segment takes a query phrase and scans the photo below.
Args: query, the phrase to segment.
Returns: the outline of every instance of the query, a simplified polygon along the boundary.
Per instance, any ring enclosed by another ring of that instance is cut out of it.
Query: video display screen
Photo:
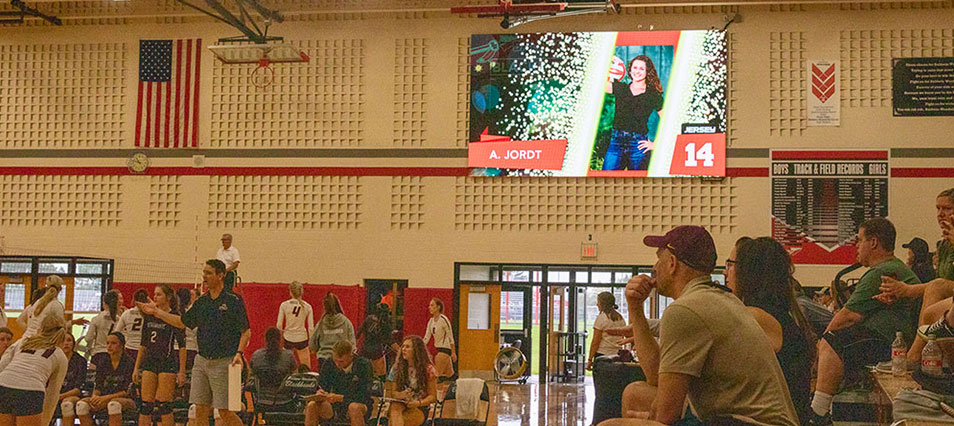
[[[662,31],[507,34],[479,34],[471,37],[470,64],[471,81],[468,164],[475,176],[725,176],[726,133],[726,32],[710,30],[706,31]]]

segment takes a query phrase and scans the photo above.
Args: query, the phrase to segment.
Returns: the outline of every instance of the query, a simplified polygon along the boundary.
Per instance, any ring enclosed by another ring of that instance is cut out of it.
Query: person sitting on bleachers
[[[899,299],[911,299],[922,298],[918,322],[919,326],[917,336],[907,353],[907,359],[914,363],[918,363],[928,335],[934,335],[939,343],[954,340],[954,315],[952,311],[954,291],[954,188],[940,192],[936,199],[936,218],[942,232],[942,239],[937,248],[938,263],[936,267],[937,278],[925,284],[917,285],[907,285],[889,277],[882,278],[880,300],[887,302]]]
[[[423,339],[418,336],[409,336],[404,339],[395,364],[388,375],[388,387],[394,390],[387,395],[396,400],[391,402],[388,418],[390,426],[420,426],[427,417],[429,408],[437,399],[437,373],[429,358]]]
[[[280,392],[282,384],[286,377],[294,373],[297,365],[294,354],[291,350],[282,348],[282,334],[280,330],[274,327],[266,330],[265,335],[266,347],[256,350],[253,354],[250,362],[251,374],[258,382],[257,398],[255,402],[257,411],[279,412],[286,412],[293,411],[295,407],[291,396]]]
[[[727,285],[748,309],[769,338],[785,378],[794,407],[802,425],[810,418],[809,411],[812,372],[816,339],[810,324],[796,301],[791,283],[792,263],[789,255],[781,244],[768,237],[752,239],[746,237],[737,242],[726,262],[725,276]]]
[[[0,327],[0,356],[2,356],[8,347],[10,347],[13,342],[13,332],[8,328],[4,327]]]
[[[67,332],[63,341],[61,347],[68,361],[68,368],[59,395],[61,414],[64,418],[69,415],[70,419],[75,418],[75,405],[81,395],[81,390],[86,380],[87,374],[87,362],[85,358],[78,354],[75,350],[76,341],[74,336]],[[63,422],[63,426],[72,426],[72,422],[68,423]]]
[[[131,382],[135,361],[128,357],[124,350],[125,341],[122,333],[114,332],[107,336],[106,342],[107,356],[99,357],[99,363],[96,367],[96,373],[95,384],[92,396],[83,399],[76,403],[75,412],[82,426],[93,426],[93,414],[102,413],[108,414],[108,426],[122,426],[122,412],[136,410],[136,404],[129,396],[127,392]],[[64,424],[72,424],[73,418],[67,418],[64,412]]]
[[[890,348],[897,332],[901,332],[906,341],[912,341],[917,323],[917,305],[914,299],[902,299],[889,304],[878,298],[883,277],[894,277],[903,283],[918,284],[918,278],[901,260],[894,256],[896,233],[895,227],[889,220],[882,218],[871,218],[859,225],[857,240],[857,261],[869,269],[860,279],[853,292],[843,308],[836,313],[819,343],[818,374],[814,396],[811,403],[812,413],[811,425],[831,425],[831,402],[844,376],[852,377],[865,372],[867,366],[890,360]]]
[[[373,369],[370,360],[354,355],[354,347],[349,340],[340,340],[333,346],[332,361],[323,364],[319,373],[319,388],[314,397],[307,405],[305,411],[305,426],[317,426],[319,422],[335,418],[346,418],[352,426],[360,426],[365,424],[371,411],[372,400],[370,393],[370,387],[373,381]]]

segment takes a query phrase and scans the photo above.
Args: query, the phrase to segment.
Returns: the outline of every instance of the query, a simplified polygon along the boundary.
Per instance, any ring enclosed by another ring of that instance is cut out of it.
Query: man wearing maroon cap
[[[623,394],[623,414],[629,418],[608,420],[599,426],[650,424],[704,425],[711,424],[794,426],[798,423],[785,380],[773,350],[761,328],[742,303],[725,287],[713,283],[711,279],[717,256],[713,240],[707,230],[697,226],[680,226],[661,236],[646,236],[643,243],[656,249],[657,261],[653,269],[654,279],[644,275],[634,276],[626,286],[626,295],[637,355],[647,381],[630,384]],[[642,304],[654,287],[660,294],[676,299],[666,309],[661,319],[659,345],[653,340]],[[685,410],[687,397],[692,410]]]

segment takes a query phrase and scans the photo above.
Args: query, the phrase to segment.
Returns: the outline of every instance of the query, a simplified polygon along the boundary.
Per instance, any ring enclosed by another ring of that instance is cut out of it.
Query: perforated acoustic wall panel
[[[125,100],[126,45],[122,43],[90,43],[86,44],[34,44],[0,45],[0,148],[78,148],[121,147],[126,139],[123,129]]]
[[[391,229],[420,229],[424,222],[424,213],[425,207],[423,191],[424,187],[421,177],[392,177],[391,184]]]
[[[114,227],[120,224],[122,184],[119,176],[55,176],[45,175],[37,176],[3,175],[0,179],[0,225],[22,227]]]
[[[426,121],[426,78],[427,68],[426,64],[428,41],[422,38],[395,39],[394,85],[393,104],[393,145],[398,146],[421,146],[425,143],[426,135],[425,125]]]
[[[213,176],[210,181],[208,209],[208,226],[220,228],[248,228],[278,230],[286,229],[323,230],[356,229],[361,223],[361,183],[359,177],[319,176]]]
[[[178,176],[154,176],[150,178],[149,226],[153,227],[168,228],[173,228],[179,225],[181,213],[181,193],[182,189],[181,178]]]
[[[807,126],[806,117],[806,80],[805,53],[805,36],[803,32],[771,32],[770,37],[770,97],[769,131],[771,136],[800,136]]]
[[[733,52],[736,51],[738,35],[729,31],[727,39],[728,62],[727,73],[727,85],[726,89],[727,109],[726,119],[727,133],[727,143],[730,147],[735,145],[738,140],[738,137],[735,131],[738,125],[738,119],[736,116],[738,110],[739,92],[735,69],[738,63]]]
[[[466,147],[468,143],[469,130],[470,86],[470,37],[460,37],[458,41],[457,97],[457,118],[456,122],[457,136],[457,146],[462,147]]]
[[[891,88],[892,58],[954,56],[954,29],[925,29],[923,30],[865,30],[841,31],[840,54],[843,70],[841,75],[842,91],[842,100],[852,107],[879,107],[890,106],[892,97]]]
[[[622,8],[622,15],[649,15],[672,14],[699,14],[722,13],[730,13],[738,10],[737,6],[666,6],[662,7],[648,7]],[[643,28],[647,30],[648,28]]]
[[[365,41],[361,39],[310,40],[297,43],[311,58],[309,63],[272,64],[275,74],[272,86],[262,89],[252,86],[249,75],[257,65],[245,64],[225,65],[213,59],[211,147],[293,147],[360,146],[364,136],[364,81]]]
[[[948,9],[954,7],[954,1],[950,1],[901,2],[869,3],[865,2],[857,3],[844,3],[839,6],[841,10],[845,11],[866,10],[864,11],[883,10],[938,9]]]
[[[737,199],[735,185],[730,177],[721,183],[704,183],[697,179],[684,178],[662,179],[593,178],[587,179],[559,178],[518,178],[504,179],[459,177],[456,182],[455,209],[455,229],[467,231],[596,231],[629,232],[664,232],[675,226],[690,223],[704,226],[714,234],[734,232],[737,223]]]

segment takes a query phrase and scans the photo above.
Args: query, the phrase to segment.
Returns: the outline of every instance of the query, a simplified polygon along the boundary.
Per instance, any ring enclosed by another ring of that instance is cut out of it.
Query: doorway
[[[500,304],[500,338],[502,343],[513,345],[519,340],[519,347],[528,361],[527,375],[538,373],[537,364],[533,359],[534,352],[534,342],[538,339],[540,327],[538,322],[534,322],[534,309],[539,310],[539,304],[533,302],[538,299],[533,296],[539,294],[539,287],[521,286],[506,284],[501,287]]]

